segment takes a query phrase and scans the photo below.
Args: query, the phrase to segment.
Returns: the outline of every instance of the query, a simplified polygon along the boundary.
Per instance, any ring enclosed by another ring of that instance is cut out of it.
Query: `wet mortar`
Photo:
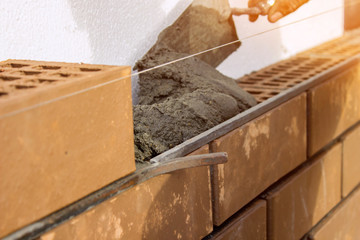
[[[230,54],[237,49],[238,45],[232,49],[228,48],[224,51],[201,55],[201,59],[193,57],[140,74],[139,79],[139,104],[134,106],[135,157],[137,162],[145,162],[159,154],[213,127],[247,109],[257,104],[254,97],[239,87],[234,80],[221,74],[214,67]],[[194,51],[198,51],[205,46],[197,45],[199,40],[196,33],[205,44],[207,48],[217,46],[237,39],[231,18],[227,21],[223,21],[217,11],[199,6],[194,7],[190,6],[175,23],[166,29],[160,34],[157,42],[142,59],[137,62],[135,69],[142,71],[176,59],[186,57]],[[181,26],[186,26],[190,29],[181,28],[182,33],[176,34]],[[197,44],[192,45],[195,40]],[[177,42],[182,44],[173,44]]]

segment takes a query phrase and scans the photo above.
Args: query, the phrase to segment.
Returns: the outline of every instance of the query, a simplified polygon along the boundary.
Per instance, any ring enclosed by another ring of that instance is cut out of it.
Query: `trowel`
[[[258,2],[256,6],[249,8],[232,8],[231,11],[232,15],[238,16],[241,15],[263,15],[263,16],[268,14],[269,10],[273,4],[274,4],[275,0],[266,0]]]

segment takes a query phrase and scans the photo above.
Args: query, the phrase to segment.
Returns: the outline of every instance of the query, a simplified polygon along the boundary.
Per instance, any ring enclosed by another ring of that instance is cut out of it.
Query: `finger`
[[[261,0],[249,0],[248,2],[248,6],[249,8],[257,6],[259,2],[263,1]]]
[[[270,9],[268,13],[268,18],[269,22],[274,23],[285,16],[292,12],[289,2],[283,1],[284,0],[279,0],[275,2],[275,3]]]
[[[254,22],[258,19],[259,15],[249,15],[249,20],[250,22]]]
[[[274,5],[270,8],[268,15],[268,20],[273,23],[277,21],[287,15],[293,12],[297,9],[302,5],[307,2],[309,1],[307,0],[277,0]]]
[[[274,23],[278,21],[279,20],[285,16],[280,12],[276,12],[272,14],[269,14],[268,17],[268,21],[272,23]]]

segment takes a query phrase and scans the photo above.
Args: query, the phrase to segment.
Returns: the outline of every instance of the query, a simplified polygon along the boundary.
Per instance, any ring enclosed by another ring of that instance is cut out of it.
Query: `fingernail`
[[[280,12],[275,12],[273,15],[269,16],[269,21],[273,23],[277,21],[283,17],[284,15]]]

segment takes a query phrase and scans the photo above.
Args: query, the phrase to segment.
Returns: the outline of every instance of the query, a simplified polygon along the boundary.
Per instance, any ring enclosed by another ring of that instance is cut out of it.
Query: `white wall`
[[[173,22],[191,2],[190,0],[65,0],[0,0],[0,60],[13,59],[25,59],[122,65],[133,65],[154,43],[161,30]],[[317,17],[243,41],[242,46],[218,67],[221,72],[233,77],[237,77],[275,62],[305,49],[341,35],[343,27],[343,10],[339,9]],[[343,0],[312,0],[293,14],[276,24],[269,24],[264,17],[254,23],[249,23],[246,16],[235,17],[238,35],[241,39],[246,36],[295,21],[343,5]],[[231,6],[246,6],[247,0],[230,0]]]
[[[252,35],[273,29],[280,28],[242,41],[242,46],[222,63],[217,69],[232,77],[237,78],[243,75],[286,58],[290,56],[334,38],[341,36],[343,33],[343,0],[311,0],[295,12],[291,14],[274,24],[268,22],[265,17],[260,17],[256,23],[249,23],[247,16],[243,16],[235,17],[235,22],[239,38],[242,39]],[[247,1],[239,0],[230,0],[231,6],[242,7],[246,7]]]
[[[152,0],[148,1],[140,0],[50,0],[43,1],[34,0],[0,0],[0,60],[11,58],[76,62],[124,65],[131,65],[145,53],[155,42],[159,32],[174,21],[189,4],[192,0]]]

